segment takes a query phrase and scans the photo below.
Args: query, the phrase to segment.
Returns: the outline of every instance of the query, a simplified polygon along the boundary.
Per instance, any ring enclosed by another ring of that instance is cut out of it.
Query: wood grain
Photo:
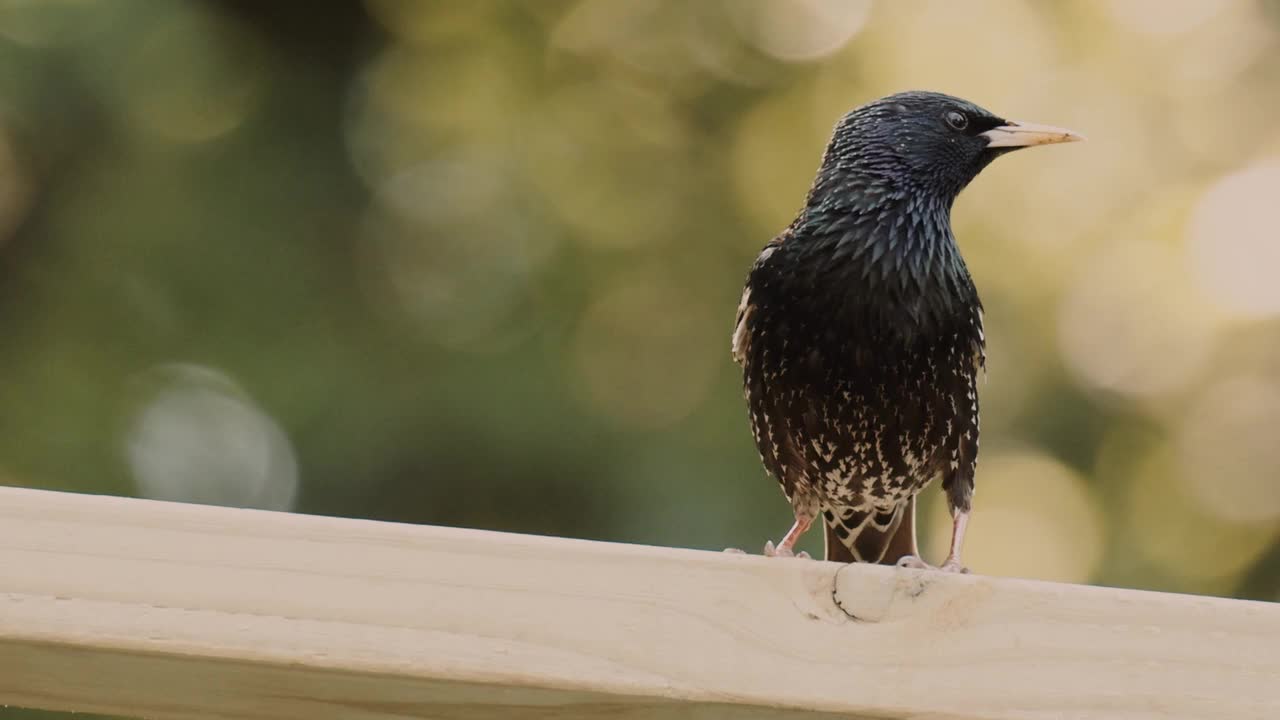
[[[0,704],[177,719],[592,718],[930,718],[975,719],[1280,718],[1280,606],[1220,599],[672,549],[0,488]]]

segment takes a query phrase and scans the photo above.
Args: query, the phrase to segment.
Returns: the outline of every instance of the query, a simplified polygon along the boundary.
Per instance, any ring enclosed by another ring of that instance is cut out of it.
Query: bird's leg
[[[776,547],[772,541],[767,541],[764,548],[763,554],[768,557],[795,557],[805,559],[810,559],[810,555],[805,551],[795,552],[794,547],[799,538],[808,530],[812,523],[814,517],[798,513],[795,522]],[[736,548],[726,548],[723,552],[735,554],[746,554],[743,550]]]
[[[767,541],[763,553],[767,557],[800,557],[806,559],[810,557],[807,552],[802,551],[798,554],[794,552],[794,546],[801,536],[808,530],[812,523],[814,517],[798,514],[794,523],[775,548],[773,541]]]
[[[950,546],[949,554],[940,569],[949,572],[969,573],[969,571],[961,562],[961,551],[969,515],[968,511],[955,511],[953,515],[953,531]]]
[[[918,551],[902,557],[896,564],[900,567],[906,567],[918,569],[934,569],[946,572],[968,573],[969,571],[961,562],[960,558],[963,541],[966,530],[969,513],[965,511],[953,511],[953,530],[948,557],[941,566],[935,567],[924,561],[919,555]]]

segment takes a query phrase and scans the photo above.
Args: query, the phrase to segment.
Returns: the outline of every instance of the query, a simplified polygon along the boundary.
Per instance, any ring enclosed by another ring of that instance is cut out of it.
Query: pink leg
[[[764,555],[771,557],[790,557],[795,556],[809,558],[808,554],[802,551],[798,556],[794,551],[794,546],[799,539],[811,526],[813,518],[809,517],[797,517],[795,522],[776,547],[771,540],[767,542],[764,549]]]
[[[945,562],[939,567],[935,568],[927,563],[917,554],[906,555],[898,561],[897,566],[921,569],[935,569],[947,572],[969,573],[969,571],[961,562],[960,557],[969,514],[965,512],[958,512],[953,514],[953,530],[949,553]]]
[[[969,516],[969,512],[961,512],[954,515],[953,524],[953,531],[949,553],[946,560],[940,568],[944,571],[966,573],[970,572],[961,562],[961,552]]]

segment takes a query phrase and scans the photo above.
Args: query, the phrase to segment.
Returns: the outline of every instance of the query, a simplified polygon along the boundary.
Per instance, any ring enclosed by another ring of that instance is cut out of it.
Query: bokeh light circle
[[[1242,523],[1274,523],[1280,520],[1280,424],[1280,383],[1260,376],[1238,376],[1216,382],[1204,389],[1183,415],[1178,434],[1178,448],[1183,477],[1188,492],[1205,510],[1228,521]]]
[[[137,43],[130,46],[112,76],[124,114],[137,130],[169,142],[200,143],[219,138],[241,126],[258,104],[268,80],[264,72],[264,51],[258,37],[246,28],[198,5],[178,5],[145,27]]]
[[[802,102],[800,93],[788,92],[762,102],[741,118],[734,134],[730,158],[735,194],[742,212],[752,221],[757,234],[745,241],[749,246],[758,248],[789,224],[804,203],[805,193],[820,165],[827,140],[839,116],[831,118],[829,126],[822,132],[797,132],[796,128],[809,128],[808,104]]]
[[[1204,480],[1190,478],[1179,452],[1173,446],[1163,446],[1139,462],[1127,488],[1126,520],[1131,526],[1130,534],[1140,552],[1148,561],[1184,583],[1222,581],[1237,576],[1254,562],[1269,546],[1278,534],[1275,524],[1248,525],[1229,522],[1212,512],[1194,493],[1193,487]]]
[[[1280,313],[1280,287],[1276,271],[1280,266],[1280,232],[1276,224],[1276,204],[1280,194],[1280,160],[1273,159],[1226,176],[1211,186],[1196,205],[1189,228],[1187,252],[1189,262],[1201,285],[1211,297],[1228,310],[1245,317],[1271,316]]]
[[[298,469],[292,444],[276,421],[251,401],[229,377],[214,369],[193,365],[164,365],[140,375],[134,386],[139,389],[138,403],[126,432],[125,454],[141,495],[152,499],[277,510],[292,509],[298,490]]]
[[[852,39],[865,24],[869,16],[872,4],[870,0],[748,0],[728,4],[739,31],[763,52],[784,61],[806,61],[818,59],[836,52]]]
[[[1059,346],[1068,365],[1085,384],[1129,395],[1156,395],[1180,390],[1195,377],[1210,355],[1216,324],[1196,293],[1188,291],[1188,280],[1174,250],[1154,242],[1127,238],[1102,249],[1079,270],[1059,310]]]
[[[407,168],[382,183],[367,213],[359,237],[366,290],[378,306],[398,311],[432,342],[455,350],[487,351],[503,349],[536,329],[536,324],[516,322],[517,315],[532,304],[537,274],[554,252],[554,238],[540,232],[537,223],[527,216],[507,185],[501,157],[478,153],[460,158],[444,158]]]
[[[1155,36],[1170,36],[1186,33],[1210,21],[1227,7],[1228,3],[1224,0],[1109,0],[1105,6],[1114,21],[1133,32]]]

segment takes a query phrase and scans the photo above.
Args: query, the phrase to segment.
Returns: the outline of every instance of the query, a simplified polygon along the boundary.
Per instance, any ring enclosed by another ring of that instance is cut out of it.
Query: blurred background
[[[1071,3],[832,0],[590,0],[324,3],[0,0],[0,480],[11,485],[699,548],[758,547],[787,529],[790,510],[753,449],[728,338],[744,277],[757,252],[800,207],[833,123],[854,105],[911,87],[956,93],[1007,117],[1067,126],[1088,135],[1089,143],[1016,154],[993,165],[959,199],[953,220],[985,302],[989,353],[977,495],[966,559],[977,572],[1272,600],[1280,599],[1280,150],[1280,0],[1122,0]],[[925,492],[927,545],[938,560],[949,529],[938,491]]]

